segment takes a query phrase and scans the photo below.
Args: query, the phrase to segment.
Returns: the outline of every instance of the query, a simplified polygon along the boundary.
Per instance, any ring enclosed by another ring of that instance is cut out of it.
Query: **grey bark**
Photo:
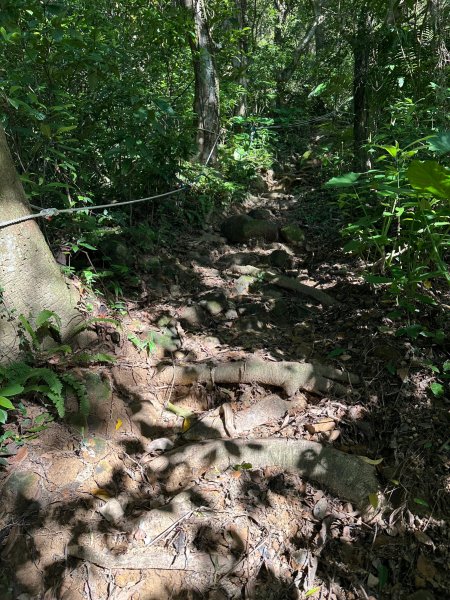
[[[19,343],[17,323],[19,314],[35,317],[44,309],[52,310],[59,315],[62,321],[62,337],[67,338],[73,328],[83,319],[75,307],[79,298],[75,289],[70,289],[63,277],[57,264],[35,220],[25,222],[0,229],[0,363],[10,362],[19,356]],[[4,130],[0,125],[0,222],[14,219],[32,213],[10,154]]]
[[[237,116],[245,116],[247,113],[247,98],[248,78],[247,74],[248,66],[248,53],[249,49],[248,38],[248,33],[244,32],[239,40],[239,56],[234,60],[234,65],[238,73],[238,82],[242,90],[234,111]],[[238,26],[241,31],[248,27],[247,0],[236,0],[236,7]]]
[[[197,120],[197,138],[198,160],[204,164],[209,158],[213,164],[217,154],[217,146],[216,142],[220,129],[219,83],[213,56],[213,46],[203,0],[180,0],[183,6],[191,13],[195,29],[195,39],[189,37],[189,42],[193,59],[195,83],[194,110]]]

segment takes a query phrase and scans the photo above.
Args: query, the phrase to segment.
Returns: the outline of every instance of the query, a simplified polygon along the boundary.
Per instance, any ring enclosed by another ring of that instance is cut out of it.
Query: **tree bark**
[[[0,228],[0,363],[6,363],[18,358],[20,352],[17,322],[20,314],[31,318],[31,322],[44,309],[52,310],[59,315],[62,321],[62,337],[66,339],[74,328],[83,319],[75,307],[79,298],[76,291],[68,287],[36,221],[31,220],[16,225]],[[0,125],[0,222],[14,219],[32,213],[10,154],[4,130]]]
[[[353,88],[353,101],[354,109],[353,132],[354,156],[354,168],[358,171],[365,171],[368,167],[368,154],[364,147],[368,138],[368,126],[369,110],[368,93],[369,63],[371,44],[371,19],[365,8],[359,17],[356,34],[353,44],[354,65]]]
[[[236,116],[246,116],[247,112],[247,97],[248,79],[247,75],[248,65],[248,32],[243,30],[248,27],[247,0],[236,0],[236,6],[237,18],[239,29],[243,32],[239,40],[239,55],[235,61],[235,67],[238,72],[238,82],[241,88],[241,92],[236,106],[234,112]]]
[[[196,115],[198,160],[204,164],[208,161],[208,157],[213,164],[217,155],[217,139],[220,129],[219,84],[213,56],[213,45],[206,16],[204,2],[203,0],[181,0],[182,5],[187,9],[192,16],[195,30],[195,38],[190,37],[189,42],[192,53],[195,81],[194,111]]]

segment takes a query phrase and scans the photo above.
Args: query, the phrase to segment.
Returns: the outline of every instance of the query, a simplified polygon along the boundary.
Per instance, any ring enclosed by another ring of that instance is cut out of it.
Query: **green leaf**
[[[327,181],[324,185],[325,188],[332,187],[350,187],[354,185],[358,180],[362,174],[362,173],[351,172],[341,176],[334,177]]]
[[[434,382],[430,384],[430,389],[434,396],[437,397],[443,397],[444,395],[444,387],[441,383],[435,382]]]
[[[423,161],[413,160],[407,171],[407,177],[412,187],[420,191],[429,193],[437,197],[446,199],[450,199],[450,170],[445,168],[435,161]]]
[[[22,314],[20,315],[19,316],[19,320],[26,331],[30,336],[32,341],[33,346],[35,349],[39,349],[39,341],[34,330],[31,325],[27,318]]]
[[[318,97],[323,91],[327,88],[328,84],[327,82],[323,82],[318,85],[308,94],[308,98]]]
[[[429,504],[425,500],[416,497],[416,498],[413,499],[416,504],[429,508]]]
[[[327,357],[330,358],[334,358],[339,356],[345,353],[345,349],[338,347],[328,353]]]
[[[370,493],[369,496],[369,501],[372,507],[376,510],[378,507],[379,503],[378,494],[376,493]]]
[[[368,283],[377,284],[389,284],[393,282],[392,278],[370,274],[366,274],[365,273],[364,278]]]
[[[1,406],[7,409],[13,409],[15,408],[11,401],[7,398],[2,396],[0,396],[0,406]]]
[[[51,137],[51,128],[49,124],[47,123],[41,123],[40,126],[40,130],[44,136],[50,139]]]
[[[385,586],[388,581],[389,572],[387,567],[380,563],[377,569],[378,573],[379,584],[379,588],[381,589]]]
[[[450,152],[450,131],[443,131],[432,137],[428,139],[428,149],[439,154],[444,154]]]
[[[391,157],[396,158],[397,155],[399,151],[399,146],[385,145],[383,146],[377,146],[380,148],[385,150],[389,153]]]
[[[0,424],[5,424],[7,420],[8,416],[8,413],[2,409],[0,409]]]
[[[314,587],[316,588],[312,588],[306,592],[305,597],[306,598],[311,596],[316,593],[320,591],[321,588],[319,587]]]
[[[55,312],[48,310],[42,310],[38,315],[36,319],[36,328],[40,328],[43,325],[48,323],[49,319],[54,318],[56,323],[58,323],[57,324],[59,328],[61,324],[61,320],[60,318]]]
[[[0,389],[0,396],[5,396],[7,397],[16,395],[22,393],[24,389],[22,385],[16,383],[12,383],[6,387]]]
[[[58,134],[66,132],[71,131],[77,128],[77,125],[71,125],[69,126],[63,126],[58,128],[56,133]]]

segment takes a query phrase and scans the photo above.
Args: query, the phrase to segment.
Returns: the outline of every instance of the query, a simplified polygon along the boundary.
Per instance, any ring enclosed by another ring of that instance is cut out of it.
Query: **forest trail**
[[[2,581],[1,599],[158,600],[167,598],[256,599],[325,598],[341,600],[388,598],[427,600],[444,597],[450,586],[448,563],[449,524],[442,518],[450,504],[444,452],[428,452],[424,443],[431,428],[444,445],[448,434],[443,407],[429,404],[422,378],[415,375],[411,346],[387,333],[384,299],[364,282],[358,262],[342,253],[337,211],[323,195],[309,186],[288,193],[273,180],[266,190],[248,198],[239,211],[280,227],[297,227],[297,235],[286,241],[230,243],[221,235],[220,224],[205,226],[201,233],[185,231],[171,248],[153,256],[142,256],[140,301],[129,301],[119,334],[105,324],[99,348],[116,356],[115,366],[77,370],[88,386],[92,414],[81,423],[73,403],[65,423],[54,423],[17,452],[2,480],[2,560],[7,573],[15,573],[13,591]],[[358,476],[346,490],[340,473],[322,475],[311,467],[285,469],[292,449],[287,442],[304,442],[307,453],[318,447],[314,460],[327,469],[343,456]],[[325,365],[325,388],[319,389],[317,372],[291,389],[272,372],[274,363]],[[359,486],[366,505],[377,504],[374,480],[390,506],[389,514],[363,514]],[[217,365],[240,364],[238,375],[221,375]],[[207,376],[192,376],[193,369],[216,364]],[[295,281],[324,295],[306,294],[288,282]],[[273,374],[254,376],[253,364],[262,365]],[[329,375],[337,371],[345,375],[338,386]],[[43,410],[30,404],[28,412],[31,419]],[[178,377],[172,366],[189,366]],[[275,453],[270,441],[285,445]],[[432,504],[432,516],[423,508]]]

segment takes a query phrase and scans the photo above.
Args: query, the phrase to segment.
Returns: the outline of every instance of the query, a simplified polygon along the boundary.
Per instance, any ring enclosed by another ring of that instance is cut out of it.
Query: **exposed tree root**
[[[83,544],[68,546],[67,551],[69,555],[92,563],[107,569],[132,569],[137,570],[144,569],[177,570],[203,572],[221,575],[229,571],[238,562],[232,555],[222,555],[217,553],[185,552],[178,554],[159,548],[137,548],[120,555],[115,555],[107,551],[99,539],[96,543],[91,540],[80,540]]]
[[[231,466],[243,463],[250,463],[254,469],[273,466],[288,470],[296,470],[301,476],[320,484],[339,497],[350,501],[364,511],[370,506],[369,495],[378,493],[379,488],[374,467],[366,462],[360,457],[346,454],[335,449],[312,441],[277,438],[275,439],[249,439],[211,440],[187,445],[173,450],[152,460],[148,464],[154,476],[165,478],[168,489],[176,489],[187,484],[194,477],[209,469],[224,470]]]
[[[265,281],[284,289],[303,295],[310,297],[319,302],[325,306],[330,306],[337,303],[335,299],[325,292],[317,288],[306,285],[297,280],[297,279],[278,274],[249,265],[233,265],[230,270],[241,275],[258,276],[263,276]]]
[[[306,400],[297,396],[292,400],[284,400],[275,394],[265,397],[249,408],[233,413],[229,404],[224,404],[206,416],[194,422],[190,428],[184,433],[183,438],[190,441],[231,437],[235,438],[244,432],[252,430],[266,423],[280,419],[293,407],[305,408]]]
[[[224,363],[213,366],[206,364],[195,364],[180,366],[165,365],[154,374],[154,382],[177,385],[189,385],[197,382],[209,384],[220,383],[227,384],[250,383],[256,382],[265,385],[280,387],[290,396],[294,395],[299,389],[311,392],[320,393],[334,392],[343,395],[349,391],[342,383],[355,384],[359,383],[359,378],[355,375],[341,371],[332,367],[314,363],[280,362],[271,362],[252,358],[245,361]]]

